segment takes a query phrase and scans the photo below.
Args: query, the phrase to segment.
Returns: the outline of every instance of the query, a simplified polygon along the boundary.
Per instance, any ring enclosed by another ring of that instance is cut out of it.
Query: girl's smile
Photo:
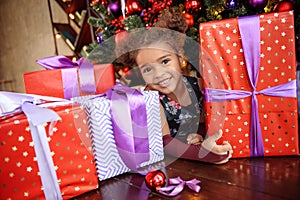
[[[165,88],[169,86],[170,80],[173,78],[171,77],[169,78],[168,78],[158,82],[157,85],[161,86],[159,87],[164,87]]]

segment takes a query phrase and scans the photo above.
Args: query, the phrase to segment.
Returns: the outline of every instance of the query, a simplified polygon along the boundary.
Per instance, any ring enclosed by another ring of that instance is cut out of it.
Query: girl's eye
[[[142,71],[143,73],[147,73],[151,71],[153,69],[150,67],[144,67]]]
[[[170,61],[170,59],[164,59],[163,61],[162,59],[162,64],[164,64],[164,65],[169,63]]]

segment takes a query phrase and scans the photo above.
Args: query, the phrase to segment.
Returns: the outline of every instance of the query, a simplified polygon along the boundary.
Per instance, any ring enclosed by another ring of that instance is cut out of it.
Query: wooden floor
[[[156,168],[166,165],[162,169],[169,178],[180,177],[184,180],[189,180],[195,178],[201,181],[200,185],[201,189],[198,194],[186,187],[180,194],[172,198],[160,194],[156,192],[151,192],[145,185],[144,180],[144,176],[137,174],[128,173],[100,182],[100,186],[98,190],[92,191],[74,199],[81,200],[142,200],[149,199],[153,200],[162,199],[210,199],[215,200],[222,199],[229,200],[234,199],[245,200],[249,199],[254,200],[296,199],[300,199],[300,156],[294,156],[292,157],[253,158],[241,159],[231,159],[227,164],[219,165],[213,165],[197,162],[179,159],[176,160],[170,157],[166,157],[164,162],[157,164]]]

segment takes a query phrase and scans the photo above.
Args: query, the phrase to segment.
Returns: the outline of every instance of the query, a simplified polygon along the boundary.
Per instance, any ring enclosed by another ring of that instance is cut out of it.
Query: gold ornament
[[[186,68],[188,63],[186,58],[183,58],[181,68],[184,69]]]

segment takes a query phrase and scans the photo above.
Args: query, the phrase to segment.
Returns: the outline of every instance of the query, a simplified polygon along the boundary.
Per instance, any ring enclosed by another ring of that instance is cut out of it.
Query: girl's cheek
[[[143,78],[146,83],[150,83],[151,79],[152,78],[147,75],[143,75],[142,73],[142,76]]]

